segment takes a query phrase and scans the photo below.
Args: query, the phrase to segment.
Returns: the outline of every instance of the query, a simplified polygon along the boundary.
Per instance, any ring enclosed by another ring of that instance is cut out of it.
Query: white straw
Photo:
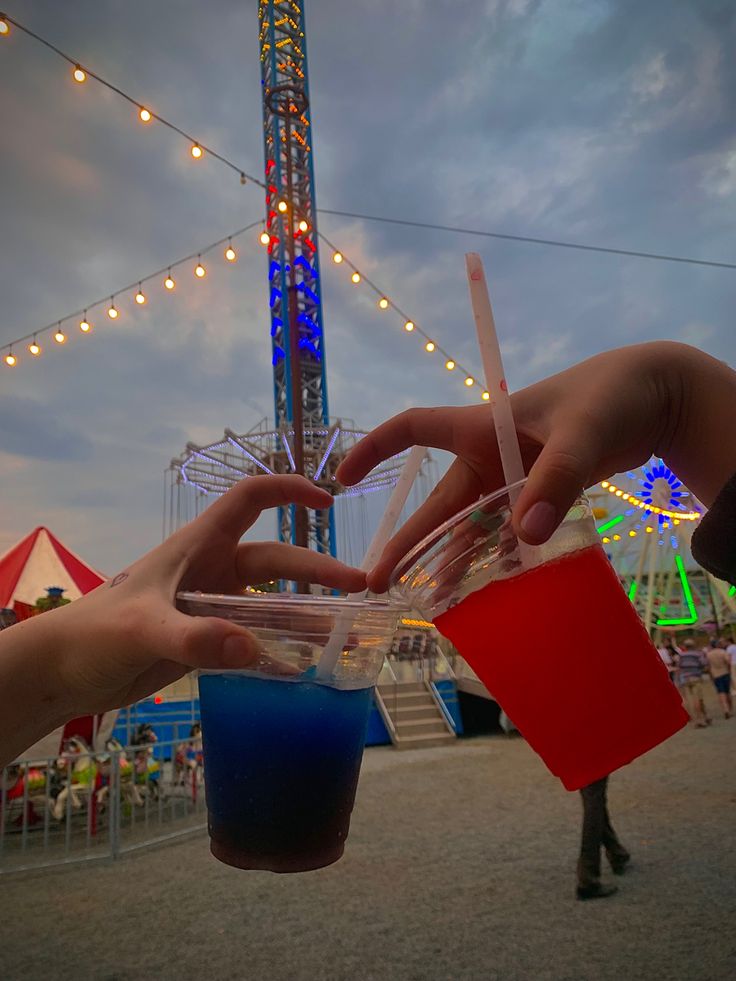
[[[366,571],[372,568],[378,560],[394,530],[426,454],[426,447],[414,445],[401,471],[379,524],[362,561],[361,568]],[[344,648],[354,621],[352,614],[346,610],[338,616],[318,662],[316,674],[317,678],[324,681],[331,677],[339,656]],[[367,590],[347,595],[347,601],[359,601],[365,598]]]
[[[524,479],[525,475],[508,389],[505,378],[500,348],[482,261],[478,253],[469,253],[465,256],[468,281],[478,340],[490,402],[504,477],[508,486]],[[529,566],[529,547],[519,540],[520,557],[524,566]],[[512,507],[520,494],[520,488],[509,493],[509,501]]]

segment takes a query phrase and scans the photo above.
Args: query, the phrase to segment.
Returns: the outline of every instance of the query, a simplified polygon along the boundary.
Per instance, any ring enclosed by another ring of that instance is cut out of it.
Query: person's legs
[[[681,690],[686,708],[692,720],[698,727],[704,727],[707,723],[702,694],[702,682],[696,678],[689,678],[684,681]]]
[[[606,788],[608,776],[580,789],[583,808],[583,822],[580,854],[577,867],[577,895],[579,899],[595,898],[610,895],[616,891],[615,887],[602,886],[600,882],[601,866],[601,850],[606,822]]]
[[[724,675],[714,679],[714,686],[718,694],[718,698],[726,719],[730,718],[732,711],[732,700],[730,692],[730,675]]]
[[[630,854],[620,841],[612,825],[607,805],[607,785],[603,791],[604,821],[601,840],[606,852],[607,858],[614,874],[621,875],[631,858]]]

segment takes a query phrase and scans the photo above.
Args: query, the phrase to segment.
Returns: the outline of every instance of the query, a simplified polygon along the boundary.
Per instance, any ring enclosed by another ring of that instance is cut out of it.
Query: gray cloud
[[[307,7],[318,204],[331,207],[586,242],[731,260],[736,190],[734,10],[727,2],[492,0],[469,8],[447,0],[353,4],[311,0]],[[237,244],[240,260],[234,268],[212,255],[204,283],[181,269],[174,295],[151,283],[146,308],[119,296],[121,316],[113,326],[100,308],[90,311],[94,334],[83,338],[72,323],[64,350],[48,342],[41,360],[2,370],[0,547],[45,522],[92,562],[111,572],[161,538],[162,471],[188,440],[210,442],[227,426],[245,431],[272,407],[265,256],[253,236]],[[63,63],[16,32],[0,43],[0,80],[5,138],[0,155],[0,205],[3,217],[0,343],[44,325],[261,216],[263,196],[206,158],[194,165],[186,145],[158,126],[142,127],[132,108],[93,84],[74,86]],[[734,360],[733,273],[389,227],[323,216],[320,227],[418,322],[473,372],[479,372],[464,280],[463,251],[481,251],[486,262],[510,381],[516,388],[599,350],[640,339],[673,337],[701,344],[719,357]],[[18,17],[118,85],[258,175],[263,167],[256,7],[237,0],[142,2],[28,0],[14,11]],[[367,426],[411,404],[468,403],[473,397],[406,333],[394,313],[378,313],[374,298],[322,255],[331,412]]]

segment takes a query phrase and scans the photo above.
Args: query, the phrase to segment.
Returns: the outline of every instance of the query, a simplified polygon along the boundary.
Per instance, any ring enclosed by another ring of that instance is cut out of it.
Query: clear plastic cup
[[[438,630],[452,642],[535,751],[569,790],[579,789],[621,767],[668,738],[686,724],[689,718],[662,662],[602,548],[587,499],[580,497],[550,540],[540,547],[523,547],[523,558],[512,526],[509,494],[523,487],[523,481],[486,496],[450,519],[414,547],[391,575],[391,596],[434,622]]]
[[[179,593],[178,607],[192,616],[219,616],[248,628],[261,642],[261,656],[248,670],[200,672],[199,683],[205,782],[211,852],[222,862],[239,868],[289,872],[307,871],[335,863],[343,854],[355,797],[373,689],[397,624],[398,608],[380,600],[356,602],[330,597],[269,595],[233,596]],[[316,665],[337,618],[348,612],[352,624],[346,644],[328,683],[316,678]]]

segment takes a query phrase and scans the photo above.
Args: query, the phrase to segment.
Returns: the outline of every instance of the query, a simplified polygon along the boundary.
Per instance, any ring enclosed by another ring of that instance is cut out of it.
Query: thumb
[[[219,668],[244,668],[253,663],[261,652],[259,642],[252,633],[245,629],[218,617],[194,617],[178,612],[169,639],[170,649],[160,655],[183,664],[190,668],[214,669]]]
[[[558,526],[573,503],[587,485],[600,457],[599,438],[588,426],[561,421],[553,427],[553,434],[532,467],[526,484],[514,509],[513,526],[517,534],[526,542],[533,545],[546,542]]]

